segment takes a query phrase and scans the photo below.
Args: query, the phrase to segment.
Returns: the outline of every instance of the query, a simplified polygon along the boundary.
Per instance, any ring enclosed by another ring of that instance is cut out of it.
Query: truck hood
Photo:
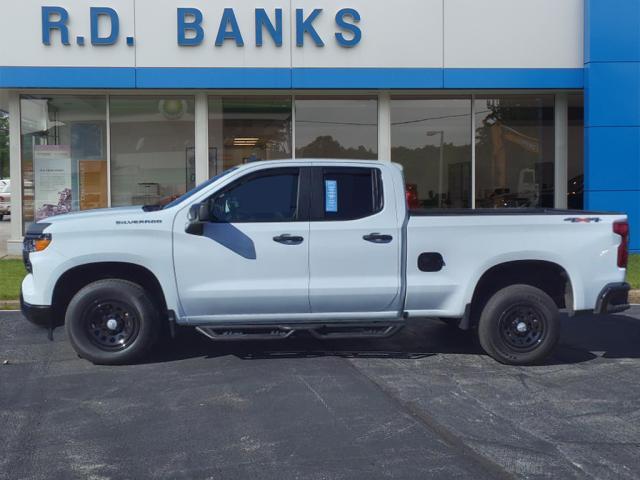
[[[156,211],[144,211],[141,206],[134,206],[92,210],[58,215],[46,218],[30,226],[27,231],[51,233],[58,232],[73,232],[110,230],[117,226],[119,230],[132,228],[137,229],[147,227],[157,226],[171,221],[172,213],[164,210]]]
[[[98,219],[102,218],[107,219],[114,217],[118,217],[129,218],[131,215],[136,217],[150,213],[151,212],[144,212],[141,206],[131,206],[127,207],[107,208],[90,210],[73,212],[49,217],[38,222],[39,223],[48,223],[54,225],[70,222],[93,219]]]

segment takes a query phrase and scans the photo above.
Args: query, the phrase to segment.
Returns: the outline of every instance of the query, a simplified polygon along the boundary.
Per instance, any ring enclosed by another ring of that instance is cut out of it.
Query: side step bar
[[[264,340],[283,339],[289,337],[295,330],[283,327],[245,327],[227,328],[205,327],[196,327],[196,330],[211,339],[216,341],[255,340]]]
[[[306,331],[315,338],[320,339],[374,338],[388,338],[400,330],[406,324],[402,321],[390,323],[382,322],[363,324],[359,323],[333,324],[327,324],[265,325],[255,325],[235,326],[231,325],[221,326],[199,326],[195,329],[213,341],[257,340],[276,340],[288,338],[295,332]]]
[[[316,338],[321,339],[358,338],[387,338],[398,332],[405,324],[392,324],[389,325],[347,326],[325,326],[318,328],[308,330],[310,334]]]

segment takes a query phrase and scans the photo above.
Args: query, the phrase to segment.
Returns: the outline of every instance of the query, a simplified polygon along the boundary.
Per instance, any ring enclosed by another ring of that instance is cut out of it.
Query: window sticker
[[[338,212],[338,197],[337,180],[325,180],[325,212],[334,213]]]

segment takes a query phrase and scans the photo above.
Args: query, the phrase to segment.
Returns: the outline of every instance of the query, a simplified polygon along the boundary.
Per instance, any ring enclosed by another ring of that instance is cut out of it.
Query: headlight
[[[32,267],[29,256],[31,252],[39,252],[45,250],[50,244],[52,240],[51,234],[47,234],[43,233],[39,234],[30,234],[28,232],[24,239],[23,246],[23,261],[27,272],[32,273]]]

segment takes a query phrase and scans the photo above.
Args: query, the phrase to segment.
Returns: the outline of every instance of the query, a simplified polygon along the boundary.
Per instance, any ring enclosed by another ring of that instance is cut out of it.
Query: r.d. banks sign
[[[253,25],[240,25],[233,8],[225,8],[216,24],[217,28],[209,32],[203,26],[203,12],[196,8],[176,8],[176,36],[178,45],[186,47],[195,47],[208,44],[212,46],[220,47],[227,43],[234,43],[238,47],[245,46],[243,31],[255,29],[255,47],[261,47],[268,37],[277,48],[283,45],[283,17],[281,8],[275,8],[272,13],[263,8],[256,8]],[[73,43],[83,47],[86,42],[86,32],[72,32],[69,11],[62,6],[42,6],[41,11],[42,33],[42,42],[45,46],[54,44],[54,34],[59,34],[59,40],[62,45],[69,46]],[[96,7],[89,8],[90,23],[89,42],[95,46],[106,46],[115,45],[120,39],[120,19],[116,10],[110,7]],[[359,12],[352,8],[342,8],[335,13],[334,17],[336,30],[330,34],[339,46],[347,48],[357,46],[362,37],[362,32],[358,25],[361,19]],[[318,33],[313,22],[321,15],[326,14],[319,8],[308,11],[298,7],[295,11],[295,41],[297,47],[304,47],[307,40],[317,47],[324,47],[327,34]],[[125,39],[127,46],[132,46],[136,43],[134,36],[126,34]],[[209,35],[215,39],[210,42],[206,42]]]

